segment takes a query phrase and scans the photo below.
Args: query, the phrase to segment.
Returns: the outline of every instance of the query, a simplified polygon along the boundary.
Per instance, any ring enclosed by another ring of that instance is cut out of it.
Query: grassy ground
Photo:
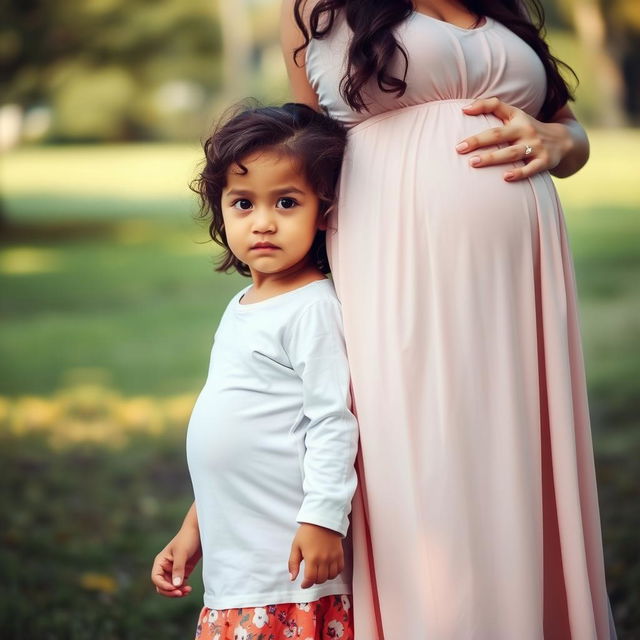
[[[0,464],[5,471],[0,504],[1,536],[0,571],[7,581],[7,597],[0,598],[0,635],[4,638],[120,639],[189,637],[198,605],[198,592],[188,602],[166,602],[150,592],[147,575],[150,560],[173,532],[190,499],[183,452],[184,427],[192,397],[204,380],[213,330],[227,300],[246,280],[212,273],[212,250],[205,229],[193,222],[195,204],[186,187],[197,163],[198,150],[179,146],[139,146],[133,147],[41,149],[14,151],[3,159],[2,174],[6,224],[0,239],[0,374]],[[640,434],[639,428],[640,302],[640,197],[630,159],[640,143],[640,132],[593,133],[593,160],[578,176],[558,184],[565,207],[576,262],[599,479],[609,588],[622,639],[640,636],[640,567],[637,558]]]

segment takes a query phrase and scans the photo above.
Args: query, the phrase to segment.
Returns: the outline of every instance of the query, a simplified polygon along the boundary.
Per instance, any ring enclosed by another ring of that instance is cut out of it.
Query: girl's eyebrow
[[[269,195],[282,194],[294,194],[305,195],[306,192],[296,187],[292,186],[284,186],[268,191]],[[226,196],[249,197],[254,195],[254,192],[248,190],[236,189],[232,189],[225,193]]]
[[[305,191],[293,186],[284,186],[286,187],[281,187],[274,189],[269,192],[270,194],[287,193],[293,193],[303,195],[305,194]]]

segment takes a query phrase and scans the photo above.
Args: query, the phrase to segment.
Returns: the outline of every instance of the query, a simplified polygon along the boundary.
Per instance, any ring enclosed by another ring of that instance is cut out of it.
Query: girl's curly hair
[[[203,168],[191,185],[192,190],[198,194],[200,201],[199,217],[209,221],[209,233],[213,241],[225,249],[215,270],[225,272],[235,269],[244,276],[250,275],[249,268],[232,253],[227,242],[222,213],[221,199],[229,168],[234,165],[247,172],[241,161],[257,151],[274,151],[293,158],[299,162],[300,169],[318,197],[320,205],[319,214],[325,217],[334,201],[336,186],[340,172],[346,141],[346,132],[340,123],[315,111],[304,104],[288,103],[280,107],[265,107],[243,104],[236,106],[222,118],[211,135],[204,142],[205,159]],[[318,230],[310,251],[314,264],[325,274],[329,271],[325,242],[325,231]]]

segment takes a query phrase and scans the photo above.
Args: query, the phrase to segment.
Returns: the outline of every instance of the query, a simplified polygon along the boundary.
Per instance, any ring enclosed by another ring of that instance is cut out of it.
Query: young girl
[[[155,559],[151,578],[160,594],[176,598],[191,592],[186,579],[202,555],[205,597],[197,629],[198,639],[353,638],[350,599],[350,563],[342,548],[356,482],[354,463],[357,445],[357,423],[349,408],[349,374],[341,327],[340,307],[331,282],[324,275],[328,270],[324,241],[325,217],[332,202],[346,139],[342,126],[303,105],[288,104],[280,108],[247,108],[223,125],[205,142],[206,164],[196,183],[204,215],[210,215],[210,235],[225,248],[219,271],[235,269],[253,280],[231,300],[216,332],[208,378],[194,408],[187,434],[187,457],[196,499],[179,532]]]

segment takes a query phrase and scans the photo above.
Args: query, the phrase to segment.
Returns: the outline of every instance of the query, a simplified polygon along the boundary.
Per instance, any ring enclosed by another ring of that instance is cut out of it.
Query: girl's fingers
[[[152,583],[159,589],[173,591],[174,587],[170,580],[171,576],[171,570],[172,564],[170,560],[165,558],[156,561],[152,567],[151,578]]]
[[[183,583],[184,575],[185,571],[186,557],[186,553],[181,550],[175,553],[173,560],[172,567],[172,583],[174,587],[180,587]]]
[[[328,579],[333,579],[337,577],[340,572],[339,563],[338,561],[333,561],[335,562],[332,562],[329,568]]]
[[[511,163],[521,161],[528,161],[533,159],[532,152],[526,153],[527,148],[533,149],[534,148],[523,143],[513,145],[493,151],[480,153],[472,156],[469,160],[469,164],[474,167],[479,167]]]
[[[173,598],[177,598],[182,597],[188,595],[191,591],[191,587],[187,586],[182,587],[179,589],[169,589],[171,590],[162,589],[156,586],[156,592],[161,595],[167,597]]]
[[[291,549],[288,564],[288,568],[289,572],[290,580],[293,581],[297,578],[299,573],[300,565],[303,559],[301,551],[298,545],[294,542]]]
[[[322,563],[318,568],[316,581],[315,579],[316,584],[321,584],[327,581],[329,574],[329,567],[326,563]]]
[[[301,588],[305,589],[311,587],[317,582],[318,568],[316,564],[311,563],[307,564],[305,560],[305,567],[304,578],[301,584]]]

